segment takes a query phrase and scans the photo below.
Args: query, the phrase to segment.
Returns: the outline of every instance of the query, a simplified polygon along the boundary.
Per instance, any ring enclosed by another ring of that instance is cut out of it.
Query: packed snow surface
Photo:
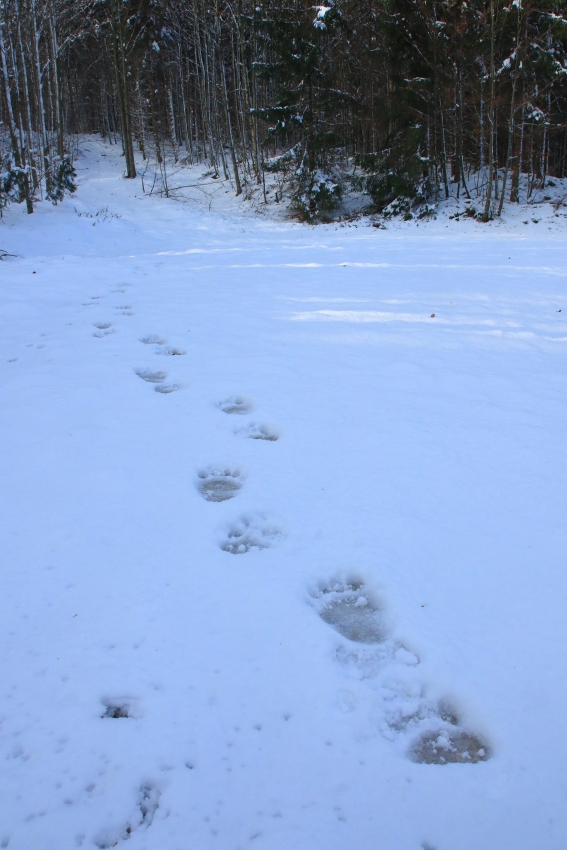
[[[123,180],[116,151],[93,140],[79,162],[80,190],[56,209],[41,203],[33,217],[11,207],[0,230],[1,247],[17,256],[1,264],[2,695],[0,706],[0,846],[12,850],[65,850],[76,847],[162,850],[564,850],[567,832],[566,450],[567,254],[565,225],[552,214],[524,227],[521,212],[490,226],[444,218],[418,225],[310,227],[242,214],[235,204],[216,209],[142,194],[140,182]]]

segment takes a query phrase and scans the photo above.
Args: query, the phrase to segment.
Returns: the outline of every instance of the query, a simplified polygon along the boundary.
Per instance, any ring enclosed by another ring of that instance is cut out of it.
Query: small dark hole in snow
[[[131,718],[130,710],[131,708],[129,704],[125,703],[123,704],[108,704],[105,711],[102,716],[104,718],[111,718],[115,719],[124,718]]]

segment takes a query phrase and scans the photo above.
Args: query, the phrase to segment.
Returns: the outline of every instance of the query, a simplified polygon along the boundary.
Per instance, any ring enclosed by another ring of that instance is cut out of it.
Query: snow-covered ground
[[[567,229],[551,207],[526,227],[524,207],[488,228],[471,220],[394,223],[385,231],[362,225],[316,227],[241,215],[228,194],[218,210],[142,195],[140,183],[122,180],[117,152],[92,140],[79,164],[80,189],[58,209],[42,203],[32,218],[11,207],[0,229],[0,246],[18,256],[1,264],[2,695],[0,705],[0,846],[12,850],[122,847],[131,850],[565,850],[567,829],[565,481],[566,470]]]

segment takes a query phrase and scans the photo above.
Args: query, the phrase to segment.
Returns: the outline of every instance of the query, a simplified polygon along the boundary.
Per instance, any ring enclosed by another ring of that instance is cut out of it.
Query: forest
[[[136,160],[152,161],[167,194],[167,163],[205,164],[215,176],[230,182],[237,196],[261,185],[268,173],[278,174],[281,196],[295,216],[308,221],[324,220],[339,208],[345,195],[355,190],[368,198],[368,211],[406,216],[427,215],[430,205],[449,197],[474,198],[469,212],[485,222],[500,215],[505,205],[527,200],[553,178],[564,178],[567,153],[567,22],[564,4],[540,0],[357,0],[328,0],[320,6],[297,0],[1,0],[0,5],[0,49],[2,66],[0,207],[22,202],[31,214],[39,201],[57,202],[76,188],[74,161],[80,136],[95,133],[122,147],[125,178],[136,178]]]

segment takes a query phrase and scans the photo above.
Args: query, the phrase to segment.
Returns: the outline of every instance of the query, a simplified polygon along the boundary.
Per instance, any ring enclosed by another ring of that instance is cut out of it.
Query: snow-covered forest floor
[[[32,217],[12,206],[0,226],[0,246],[16,256],[1,264],[2,690],[0,706],[0,846],[12,850],[122,847],[143,850],[564,850],[567,831],[567,744],[564,733],[567,661],[565,491],[566,472],[567,226],[551,203],[515,209],[488,226],[466,218],[390,223],[385,231],[366,222],[311,227],[255,214],[220,187],[212,204],[144,196],[139,181],[123,181],[117,150],[90,139],[78,164],[79,190],[58,208],[42,203]]]

